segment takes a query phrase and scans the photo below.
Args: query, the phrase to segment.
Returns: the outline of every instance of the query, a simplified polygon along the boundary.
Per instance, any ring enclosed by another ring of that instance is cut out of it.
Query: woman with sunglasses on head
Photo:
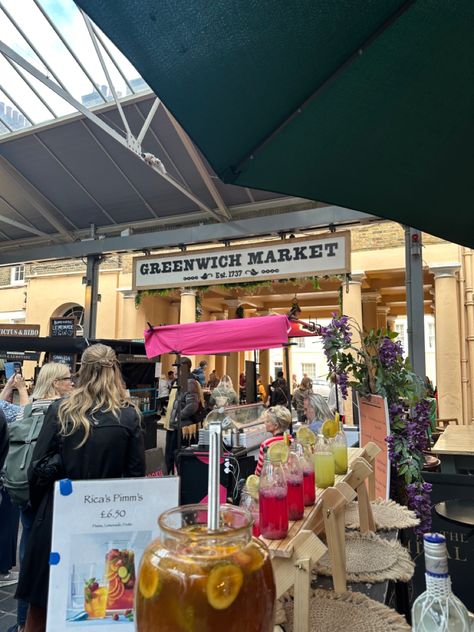
[[[113,349],[103,344],[94,344],[84,351],[76,381],[76,387],[69,397],[56,402],[49,408],[34,452],[29,474],[30,484],[30,500],[36,513],[20,576],[16,597],[28,601],[29,609],[25,632],[44,632],[46,624],[46,615],[49,575],[49,556],[51,544],[54,481],[61,479],[82,480],[145,476],[145,452],[139,412],[129,399]]]

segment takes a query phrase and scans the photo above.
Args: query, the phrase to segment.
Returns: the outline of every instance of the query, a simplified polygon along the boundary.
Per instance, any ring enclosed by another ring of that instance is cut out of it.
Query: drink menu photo
[[[51,569],[49,591],[47,632],[60,632],[97,626],[105,632],[111,630],[134,631],[134,594],[140,560],[144,550],[151,540],[158,536],[157,518],[163,512],[178,505],[179,479],[175,477],[160,478],[87,481],[59,481],[55,486],[52,546],[50,557]]]

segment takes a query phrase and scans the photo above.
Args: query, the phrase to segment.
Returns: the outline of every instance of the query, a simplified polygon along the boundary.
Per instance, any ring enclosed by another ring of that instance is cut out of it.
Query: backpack
[[[21,506],[27,505],[29,501],[29,492],[28,471],[38,437],[42,427],[47,408],[42,408],[37,411],[33,412],[31,403],[24,407],[24,415],[22,419],[9,424],[9,448],[4,467],[4,485],[7,490],[11,500],[15,504]]]

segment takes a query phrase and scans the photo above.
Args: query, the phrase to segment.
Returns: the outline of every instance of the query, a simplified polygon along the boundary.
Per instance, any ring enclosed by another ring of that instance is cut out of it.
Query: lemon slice
[[[243,569],[243,571],[249,574],[259,570],[263,565],[265,561],[265,555],[263,551],[253,543],[250,543],[249,545],[237,553],[233,557],[234,561]]]
[[[284,441],[276,441],[268,446],[268,454],[270,461],[275,462],[279,461],[283,462],[283,463],[287,461],[288,457],[290,451],[289,448]]]
[[[334,420],[326,420],[322,425],[321,429],[322,433],[325,438],[331,438],[335,437],[338,431],[338,426],[335,422]]]
[[[298,429],[296,436],[297,440],[303,445],[315,445],[316,441],[316,435],[311,429],[306,426],[303,426]]]
[[[250,496],[255,499],[258,498],[259,484],[260,480],[259,477],[254,474],[251,475],[247,477],[245,485]]]
[[[149,557],[144,557],[141,565],[139,579],[139,589],[141,594],[145,599],[149,599],[157,595],[161,590],[162,583],[160,577],[159,570],[154,566]]]
[[[224,610],[231,606],[238,596],[242,586],[244,577],[241,567],[231,563],[226,564],[220,564],[214,567],[209,574],[206,589],[207,596],[209,604],[216,610]]]

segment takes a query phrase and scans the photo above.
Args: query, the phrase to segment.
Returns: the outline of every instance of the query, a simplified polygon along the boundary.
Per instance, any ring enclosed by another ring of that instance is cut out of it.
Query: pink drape
[[[201,322],[188,324],[160,326],[144,332],[147,357],[153,358],[164,353],[177,352],[182,354],[199,355],[274,348],[279,347],[288,342],[289,323],[286,315],[266,316],[226,320]]]

